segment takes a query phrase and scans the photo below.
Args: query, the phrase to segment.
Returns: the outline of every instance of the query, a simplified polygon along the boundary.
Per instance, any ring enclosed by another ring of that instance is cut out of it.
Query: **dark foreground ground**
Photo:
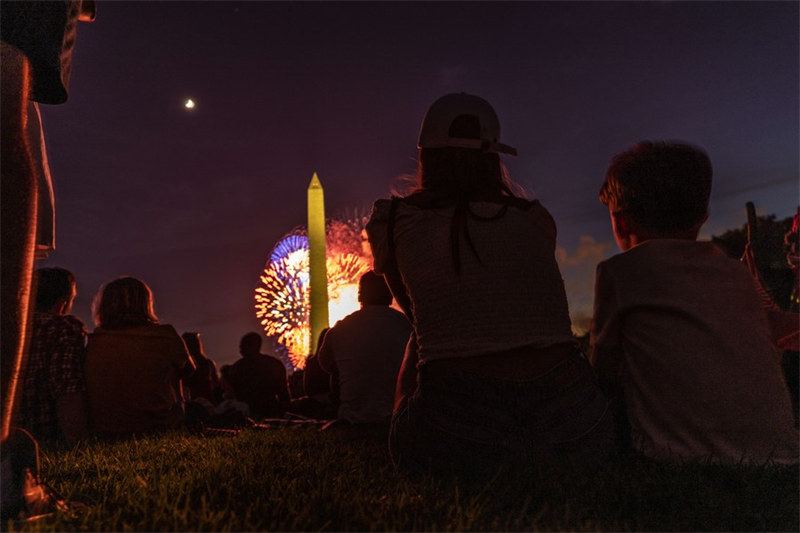
[[[544,472],[517,472],[484,482],[451,477],[409,476],[389,465],[384,431],[339,428],[320,432],[315,429],[285,428],[268,430],[243,430],[238,436],[209,438],[181,433],[117,443],[91,443],[70,451],[43,451],[43,478],[69,498],[89,503],[89,509],[27,524],[4,524],[4,528],[28,531],[718,531],[797,531],[800,527],[798,469],[757,466],[663,465],[637,461],[610,464],[589,476],[565,469]]]

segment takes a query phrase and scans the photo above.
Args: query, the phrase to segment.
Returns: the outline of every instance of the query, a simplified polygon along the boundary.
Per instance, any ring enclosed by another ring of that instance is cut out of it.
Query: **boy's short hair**
[[[35,310],[38,312],[47,312],[58,302],[62,300],[68,300],[72,294],[72,290],[75,284],[75,276],[68,270],[57,267],[49,267],[37,269],[34,276],[34,281],[36,289],[35,298]]]
[[[263,342],[261,335],[256,332],[247,332],[240,340],[239,349],[241,355],[250,354],[255,354],[260,352]]]
[[[393,298],[392,294],[383,276],[376,273],[372,269],[361,276],[359,283],[358,298],[359,302],[365,305],[391,305]]]
[[[612,207],[615,212],[623,212],[642,227],[655,233],[668,234],[689,229],[702,222],[707,213],[712,179],[712,165],[706,153],[698,147],[683,142],[654,142],[646,141],[637,143],[630,149],[615,156],[609,165],[599,196],[601,202]]]

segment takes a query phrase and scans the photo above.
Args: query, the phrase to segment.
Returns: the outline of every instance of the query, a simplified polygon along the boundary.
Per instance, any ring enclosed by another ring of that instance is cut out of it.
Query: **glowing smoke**
[[[289,358],[294,368],[304,368],[310,345],[309,306],[309,260],[307,232],[305,227],[298,227],[283,237],[272,250],[255,293],[256,313],[267,335],[273,337],[288,351]],[[372,258],[364,233],[365,217],[355,216],[346,220],[328,220],[326,224],[328,293],[329,297],[329,317],[331,325],[359,308],[357,297],[357,286],[360,276],[371,268]]]

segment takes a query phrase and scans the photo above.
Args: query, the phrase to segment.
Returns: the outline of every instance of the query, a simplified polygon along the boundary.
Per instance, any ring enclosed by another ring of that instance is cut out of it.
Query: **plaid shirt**
[[[67,394],[86,391],[84,375],[85,347],[87,332],[81,320],[71,315],[61,316],[37,312],[34,316],[30,348],[21,380],[20,402],[17,416],[16,425],[29,431],[39,441],[50,441],[58,439],[61,434],[57,416],[56,399]]]

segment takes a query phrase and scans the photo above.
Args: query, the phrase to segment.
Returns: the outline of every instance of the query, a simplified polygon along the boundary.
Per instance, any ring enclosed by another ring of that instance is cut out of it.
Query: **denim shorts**
[[[527,380],[512,380],[487,377],[434,364],[419,366],[417,391],[394,414],[390,432],[390,450],[394,464],[414,470],[490,474],[502,468],[534,467],[567,463],[583,468],[595,467],[608,458],[613,450],[613,419],[607,400],[599,388],[595,374],[585,359],[576,354],[538,377]]]

